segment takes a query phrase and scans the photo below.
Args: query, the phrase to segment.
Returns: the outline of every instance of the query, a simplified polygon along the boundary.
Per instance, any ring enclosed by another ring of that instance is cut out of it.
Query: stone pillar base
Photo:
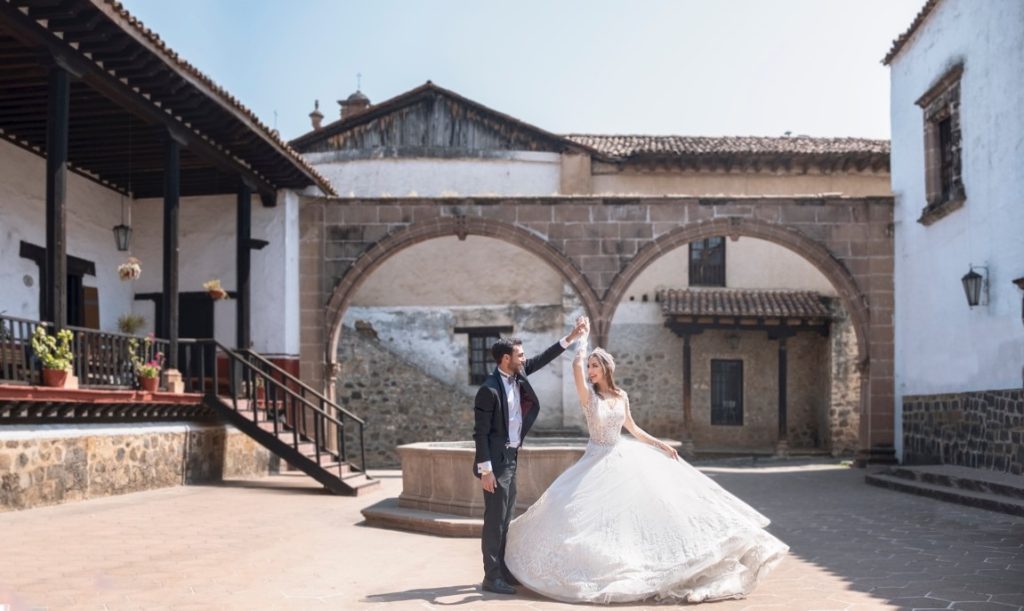
[[[184,383],[182,375],[179,370],[168,369],[163,371],[162,375],[163,379],[162,382],[167,392],[178,394],[184,394]]]
[[[692,438],[685,438],[682,442],[681,440],[678,450],[679,452],[684,458],[689,460],[695,458],[695,447]]]
[[[862,468],[870,464],[891,465],[898,464],[894,447],[890,445],[877,445],[867,449],[859,449],[853,464],[856,467]]]
[[[789,456],[789,452],[788,441],[784,439],[777,441],[775,449],[775,456],[777,457],[784,458]]]

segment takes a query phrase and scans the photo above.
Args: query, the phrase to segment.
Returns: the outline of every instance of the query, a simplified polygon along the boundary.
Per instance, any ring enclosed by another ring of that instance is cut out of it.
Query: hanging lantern
[[[113,227],[113,231],[118,251],[129,251],[132,232],[132,228],[129,226],[122,223]]]

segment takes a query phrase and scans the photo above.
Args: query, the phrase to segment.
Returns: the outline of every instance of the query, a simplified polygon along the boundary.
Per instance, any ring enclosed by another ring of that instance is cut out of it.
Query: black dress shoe
[[[506,595],[512,595],[516,594],[516,590],[503,579],[499,578],[492,581],[490,580],[484,579],[481,585],[482,589],[494,593]]]
[[[521,582],[514,577],[511,573],[505,573],[504,577],[504,581],[508,584],[512,586],[522,586]]]

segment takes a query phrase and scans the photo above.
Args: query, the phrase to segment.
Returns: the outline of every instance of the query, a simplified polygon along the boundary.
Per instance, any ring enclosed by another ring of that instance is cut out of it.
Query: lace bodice
[[[628,406],[628,397],[614,397],[604,398],[590,390],[587,404],[582,407],[588,424],[588,430],[591,443],[608,446],[615,445],[621,437],[621,430],[625,421],[626,413]]]

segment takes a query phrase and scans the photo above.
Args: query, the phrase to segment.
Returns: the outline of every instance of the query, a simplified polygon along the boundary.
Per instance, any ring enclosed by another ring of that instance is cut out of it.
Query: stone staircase
[[[991,470],[950,465],[929,465],[925,466],[895,466],[867,474],[866,480],[868,484],[983,509],[1024,517],[1024,476],[997,472]]]
[[[335,494],[358,496],[377,489],[380,482],[355,469],[350,462],[342,460],[335,450],[321,445],[319,453],[315,442],[288,425],[281,409],[276,413],[261,407],[254,410],[253,402],[245,399],[236,400],[237,408],[222,397],[218,397],[212,407],[238,428],[281,458],[287,465],[287,470],[303,472],[318,481],[329,491]]]

